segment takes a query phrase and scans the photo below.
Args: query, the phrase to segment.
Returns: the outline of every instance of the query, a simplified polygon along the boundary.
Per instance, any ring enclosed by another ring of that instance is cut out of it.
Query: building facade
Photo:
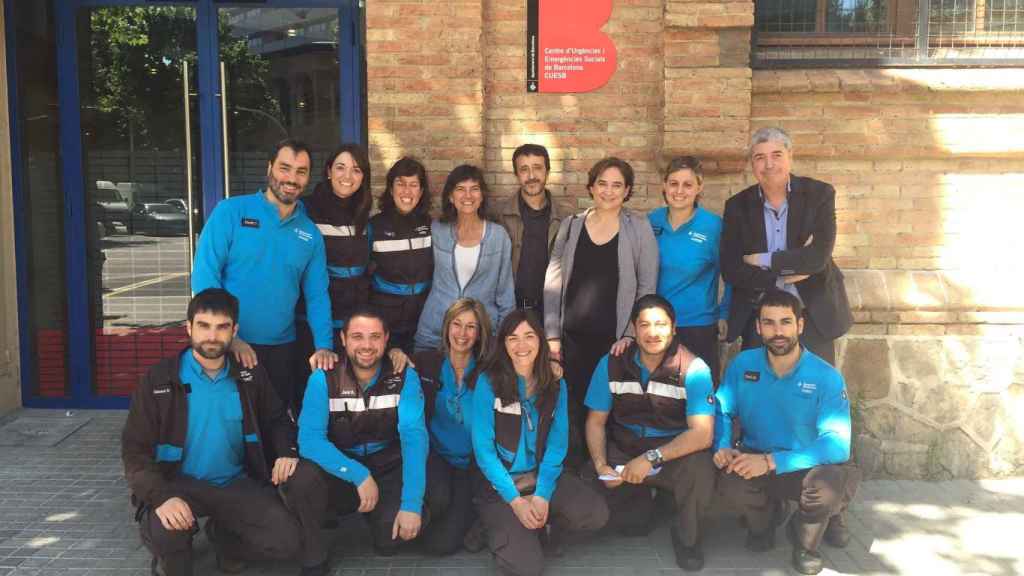
[[[727,197],[753,182],[745,155],[749,135],[761,126],[780,125],[794,136],[796,172],[832,182],[837,187],[837,263],[844,269],[857,323],[839,345],[839,361],[855,401],[855,457],[874,476],[926,478],[990,476],[1024,472],[1024,298],[1019,294],[1024,268],[1015,262],[1016,221],[1024,202],[1024,5],[1012,1],[856,0],[846,2],[615,0],[604,31],[616,48],[618,69],[604,87],[576,95],[526,92],[527,1],[454,0],[270,1],[254,9],[205,0],[163,5],[117,0],[29,2],[5,0],[9,115],[3,124],[11,145],[0,167],[0,248],[3,254],[0,402],[5,406],[115,406],[149,363],[182,345],[181,321],[188,292],[189,239],[201,229],[202,219],[223,195],[254,192],[262,183],[266,145],[287,133],[309,140],[319,150],[314,166],[342,139],[368,144],[378,194],[388,165],[407,153],[424,160],[436,191],[451,168],[466,162],[482,165],[498,195],[515,193],[510,155],[521,142],[542,142],[552,153],[551,191],[586,207],[585,171],[604,155],[630,160],[638,174],[632,208],[660,206],[661,169],[673,154],[697,155],[708,171],[705,205],[719,213]],[[157,225],[162,206],[181,205],[193,217]]]

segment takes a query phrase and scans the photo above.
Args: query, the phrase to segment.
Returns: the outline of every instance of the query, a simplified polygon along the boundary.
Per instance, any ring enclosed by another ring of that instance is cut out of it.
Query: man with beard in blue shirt
[[[851,431],[849,402],[843,377],[835,368],[802,346],[798,338],[805,327],[799,298],[778,288],[765,291],[757,318],[757,330],[765,346],[741,352],[730,365],[717,394],[719,408],[715,427],[714,464],[722,471],[720,487],[724,497],[734,501],[741,510],[748,529],[746,548],[760,552],[774,547],[774,529],[785,500],[796,500],[799,506],[786,528],[793,546],[793,566],[801,574],[818,574],[824,566],[817,549],[822,540],[835,547],[846,547],[850,538],[844,516],[860,482],[860,470],[849,461]]]
[[[323,237],[298,200],[309,181],[310,149],[300,141],[288,139],[278,143],[269,156],[266,189],[257,193],[229,198],[220,202],[205,225],[198,243],[191,283],[194,295],[208,288],[224,288],[236,296],[240,303],[239,332],[231,347],[235,359],[250,370],[257,362],[263,365],[282,401],[294,409],[299,401],[294,380],[295,307],[301,293],[305,297],[307,317],[313,333],[315,351],[309,360],[313,369],[332,369],[337,359],[333,346],[331,305],[328,293],[328,275]]]

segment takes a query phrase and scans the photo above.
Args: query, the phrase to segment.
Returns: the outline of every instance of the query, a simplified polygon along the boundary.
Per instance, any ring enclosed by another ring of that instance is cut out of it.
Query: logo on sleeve
[[[255,218],[242,218],[241,222],[241,226],[251,228],[260,228],[260,221]]]
[[[744,376],[744,380],[752,382],[758,382],[760,378],[760,371],[745,371]]]
[[[841,391],[841,396],[843,400],[848,400],[847,392],[845,388]]]

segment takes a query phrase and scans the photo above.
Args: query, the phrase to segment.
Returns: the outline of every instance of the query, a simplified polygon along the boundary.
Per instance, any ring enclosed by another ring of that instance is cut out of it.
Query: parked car
[[[167,204],[173,206],[180,211],[187,214],[188,208],[186,202],[182,199],[178,198],[172,198],[164,201]]]
[[[165,203],[140,203],[134,205],[131,211],[128,227],[128,232],[132,234],[142,234],[160,236],[183,236],[187,234],[188,219],[187,214],[171,204]]]
[[[111,236],[115,231],[115,222],[127,226],[130,218],[130,210],[127,202],[117,189],[110,182],[98,181],[92,192],[92,200],[96,214],[96,218],[103,226],[106,234]]]

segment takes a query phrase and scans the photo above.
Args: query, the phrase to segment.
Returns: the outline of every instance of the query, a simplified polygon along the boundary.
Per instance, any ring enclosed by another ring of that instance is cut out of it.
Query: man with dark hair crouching
[[[850,539],[844,514],[858,487],[862,473],[849,461],[851,432],[850,409],[844,379],[834,367],[801,345],[799,338],[804,326],[800,299],[780,289],[770,289],[763,294],[756,326],[765,346],[741,352],[730,365],[717,395],[720,409],[716,427],[714,463],[722,472],[719,488],[723,497],[738,504],[748,527],[747,548],[759,552],[774,548],[774,532],[785,500],[796,500],[799,506],[786,528],[793,546],[792,561],[797,573],[813,575],[823,570],[823,560],[817,550],[822,539],[834,547],[845,547]]]
[[[133,394],[122,438],[122,457],[143,542],[153,554],[152,573],[163,576],[192,576],[192,538],[198,531],[198,518],[209,516],[205,530],[215,549],[218,568],[234,574],[245,569],[245,559],[292,557],[299,548],[298,525],[284,507],[272,485],[284,482],[294,471],[298,460],[293,442],[294,428],[261,365],[246,369],[225,357],[237,332],[238,300],[224,289],[207,289],[197,294],[189,303],[187,329],[192,346],[152,367]]]
[[[611,512],[609,525],[628,535],[647,534],[653,527],[654,506],[650,487],[672,493],[677,515],[671,527],[671,536],[677,563],[683,570],[696,571],[703,568],[704,560],[701,544],[702,524],[713,495],[715,475],[708,449],[713,439],[714,405],[712,378],[709,367],[674,337],[676,322],[672,306],[664,297],[651,294],[640,297],[632,309],[630,322],[635,332],[635,340],[621,355],[609,354],[600,360],[593,374],[585,401],[587,407],[586,438],[593,464]]]
[[[302,459],[294,476],[283,486],[284,501],[301,523],[302,545],[302,576],[318,576],[328,574],[328,545],[320,527],[335,516],[358,511],[367,515],[374,547],[379,555],[393,555],[401,543],[419,537],[431,514],[438,516],[448,503],[440,501],[443,491],[428,491],[427,465],[429,442],[424,416],[424,398],[419,377],[411,367],[396,372],[385,354],[390,332],[381,314],[368,308],[356,308],[344,324],[341,335],[346,355],[329,371],[317,370],[310,376],[299,420],[299,448]]]

